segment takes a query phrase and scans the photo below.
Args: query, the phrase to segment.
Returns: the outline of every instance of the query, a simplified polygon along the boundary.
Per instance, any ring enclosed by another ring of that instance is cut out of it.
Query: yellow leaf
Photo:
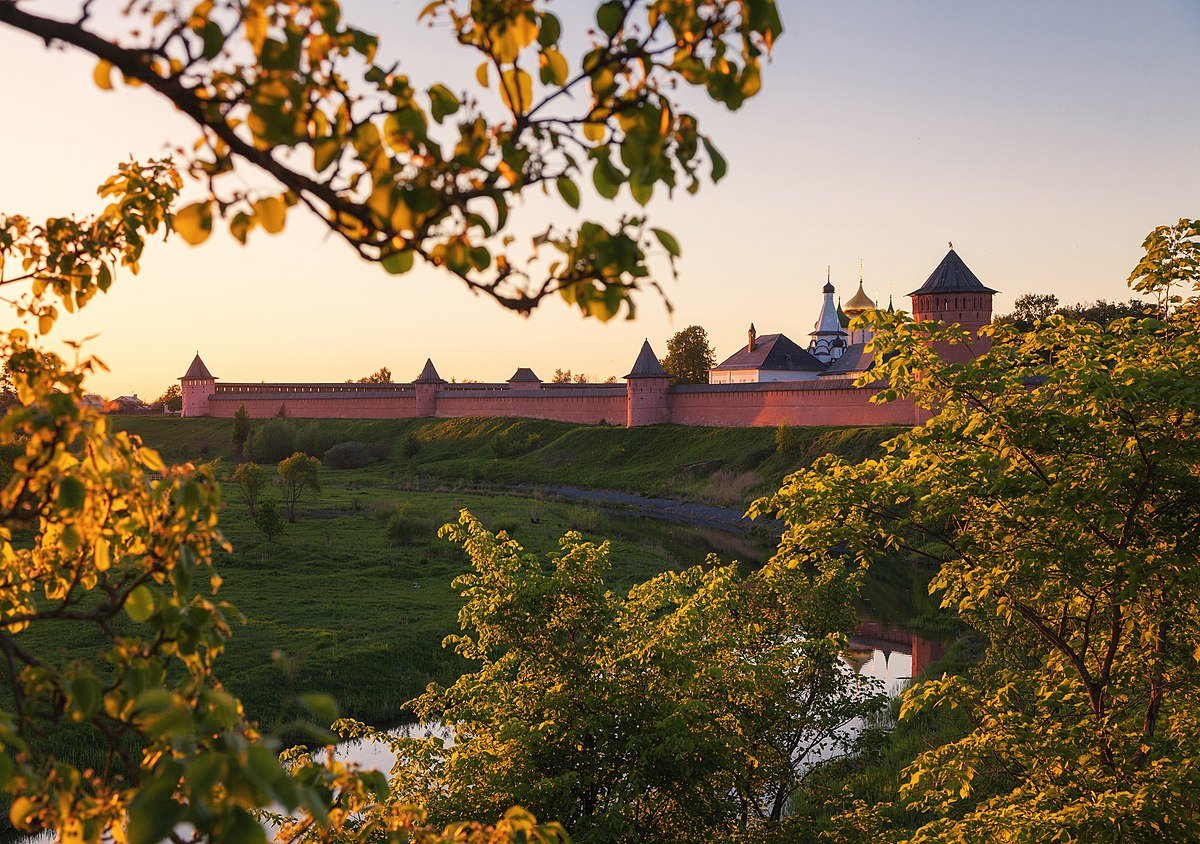
[[[515,113],[524,112],[532,103],[532,77],[525,71],[520,68],[515,67],[504,71],[502,76],[501,95],[506,106]],[[513,98],[515,94],[515,102]]]
[[[278,233],[282,231],[285,225],[287,209],[286,203],[280,197],[269,197],[256,201],[253,205],[256,219],[268,233]]]
[[[178,233],[191,245],[199,245],[207,239],[212,230],[212,216],[211,205],[209,201],[192,203],[173,215],[172,227]]]
[[[93,76],[96,85],[103,90],[113,90],[112,77],[112,73],[113,67],[111,63],[105,60],[100,60],[94,69]]]
[[[483,62],[478,67],[476,71],[476,78],[480,85],[486,88],[489,84],[489,75],[488,62]]]
[[[95,565],[98,571],[107,571],[111,565],[111,546],[109,541],[104,538],[98,538],[95,544]]]

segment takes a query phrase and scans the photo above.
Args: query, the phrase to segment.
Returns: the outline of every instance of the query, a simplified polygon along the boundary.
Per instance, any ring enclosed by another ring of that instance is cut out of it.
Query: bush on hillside
[[[323,463],[327,468],[336,469],[354,469],[361,468],[384,459],[387,453],[387,446],[381,443],[367,443],[352,441],[337,444],[327,449],[324,454]]]
[[[275,419],[255,428],[250,441],[250,455],[254,462],[262,464],[275,464],[296,452],[296,435],[292,427],[282,420]]]
[[[318,422],[313,421],[297,429],[295,437],[295,450],[319,458],[323,455],[329,444],[322,441],[321,430]]]
[[[407,459],[412,459],[418,454],[421,448],[421,443],[414,433],[409,433],[404,439],[402,443],[401,450],[402,455]]]
[[[398,547],[406,546],[430,536],[430,525],[423,520],[401,512],[396,512],[389,517],[385,525],[384,534],[389,543]]]
[[[493,451],[497,457],[513,457],[531,452],[541,446],[542,438],[540,433],[529,433],[523,437],[512,428],[497,435],[492,444]]]

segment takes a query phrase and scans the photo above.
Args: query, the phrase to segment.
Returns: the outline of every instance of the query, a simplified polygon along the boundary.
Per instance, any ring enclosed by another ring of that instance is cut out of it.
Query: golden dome
[[[843,309],[846,314],[852,318],[868,310],[875,309],[877,304],[864,292],[862,281],[861,280],[856,294],[843,305]]]

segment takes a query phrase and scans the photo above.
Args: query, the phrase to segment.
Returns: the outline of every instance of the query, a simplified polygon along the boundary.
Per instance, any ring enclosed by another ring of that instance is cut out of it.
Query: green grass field
[[[678,498],[736,507],[777,488],[785,475],[824,454],[835,453],[854,461],[880,453],[880,444],[902,430],[894,427],[788,429],[786,448],[778,449],[776,429],[663,426],[629,429],[613,426],[586,426],[537,420],[468,418],[444,420],[288,420],[297,430],[310,427],[314,440],[327,446],[348,441],[385,444],[389,459],[370,470],[385,476],[426,477],[506,484],[575,485]],[[119,425],[139,435],[171,460],[234,459],[230,419],[141,417],[113,417]]]

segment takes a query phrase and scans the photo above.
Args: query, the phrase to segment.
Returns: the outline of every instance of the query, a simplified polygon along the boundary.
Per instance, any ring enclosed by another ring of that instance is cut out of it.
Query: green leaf
[[[618,0],[609,0],[599,7],[596,16],[597,23],[602,31],[611,37],[618,31],[624,19],[625,11],[623,4]]]
[[[83,506],[86,498],[86,488],[81,481],[73,477],[67,477],[60,482],[57,499],[58,506],[65,510],[75,510]]]
[[[681,252],[680,245],[675,237],[670,233],[660,228],[652,228],[651,230],[662,245],[672,257],[680,258]]]
[[[169,836],[170,832],[183,815],[184,808],[173,798],[174,782],[167,780],[157,780],[145,785],[134,797],[129,806],[127,834],[128,844],[157,844]]]
[[[460,105],[458,98],[448,88],[440,84],[436,84],[429,89],[429,94],[433,119],[440,124],[446,116],[453,114],[459,109]]]
[[[304,707],[326,726],[333,724],[339,717],[339,710],[335,699],[331,695],[318,693],[307,693],[299,695],[299,699]]]
[[[579,210],[581,198],[579,189],[575,182],[568,177],[564,176],[557,179],[556,184],[559,194],[568,205],[573,209]]]
[[[124,606],[127,615],[134,621],[140,623],[147,621],[154,614],[155,604],[154,595],[151,589],[143,584],[131,591],[126,599]]]
[[[404,274],[411,270],[414,264],[414,260],[415,254],[413,250],[409,249],[390,253],[380,261],[382,266],[389,274]]]
[[[726,175],[727,169],[727,164],[724,158],[707,137],[702,137],[702,142],[710,158],[712,167],[711,177],[713,182],[717,183]]]
[[[548,47],[557,43],[561,34],[561,25],[559,19],[552,13],[546,12],[542,14],[540,30],[537,39],[540,46],[544,47]]]
[[[73,678],[68,685],[69,707],[72,719],[78,722],[85,722],[91,719],[99,709],[101,698],[99,682],[93,677],[85,675]]]

